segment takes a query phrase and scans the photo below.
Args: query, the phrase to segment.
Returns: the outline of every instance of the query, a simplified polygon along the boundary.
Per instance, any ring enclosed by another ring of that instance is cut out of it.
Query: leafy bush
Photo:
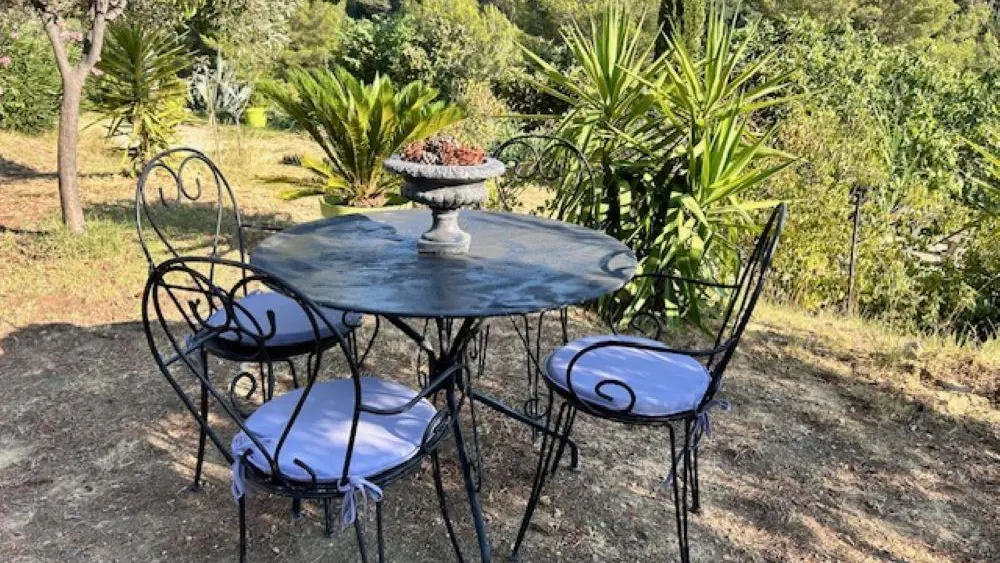
[[[43,32],[34,19],[20,18],[13,11],[0,11],[0,128],[35,134],[51,129],[58,113],[61,82],[51,48]]]
[[[449,128],[450,132],[466,143],[471,143],[486,147],[491,147],[517,135],[520,131],[517,123],[514,119],[506,118],[511,112],[507,104],[492,92],[488,83],[482,82],[466,82],[453,98],[454,102],[462,108],[466,118]]]
[[[187,87],[177,75],[188,67],[188,55],[178,37],[170,32],[115,21],[108,29],[105,47],[97,69],[102,73],[91,96],[92,107],[104,118],[109,119],[108,136],[124,136],[133,171],[138,171],[155,152],[167,148],[175,133],[177,127],[186,117],[184,106],[187,95]]]
[[[964,329],[978,313],[977,287],[969,277],[970,247],[983,238],[981,191],[959,171],[976,171],[981,165],[962,148],[961,137],[981,139],[1000,117],[999,72],[945,62],[932,50],[885,45],[875,31],[856,31],[848,26],[822,24],[804,17],[776,25],[754,41],[753,51],[782,46],[767,73],[775,75],[794,69],[788,78],[801,95],[783,115],[777,134],[778,146],[803,158],[759,192],[759,197],[779,197],[792,201],[787,230],[775,264],[776,293],[810,308],[842,308],[846,299],[853,206],[848,193],[856,185],[866,186],[868,195],[862,209],[861,241],[858,259],[858,304],[863,315],[885,319],[908,329]]]
[[[521,58],[516,42],[519,32],[498,9],[489,5],[481,7],[477,0],[426,0],[404,4],[404,9],[391,15],[349,21],[346,26],[337,62],[364,80],[372,80],[376,74],[389,76],[397,81],[418,79],[440,90],[447,99],[456,96],[468,82],[484,82],[493,85],[515,81]]]
[[[456,106],[437,100],[439,92],[418,82],[412,82],[398,90],[388,77],[378,77],[370,84],[362,83],[342,67],[333,71],[293,69],[289,74],[289,86],[272,82],[264,83],[262,89],[296,124],[306,131],[323,151],[325,156],[322,160],[304,157],[301,164],[319,177],[318,183],[284,192],[282,196],[288,199],[324,194],[333,198],[333,202],[365,207],[375,207],[383,205],[394,180],[384,173],[381,162],[410,142],[427,137],[462,119],[462,111]]]
[[[327,66],[334,61],[340,46],[346,18],[345,6],[348,2],[332,3],[326,0],[304,0],[290,16],[288,42],[281,56],[282,65],[285,69],[298,66],[314,68]]]

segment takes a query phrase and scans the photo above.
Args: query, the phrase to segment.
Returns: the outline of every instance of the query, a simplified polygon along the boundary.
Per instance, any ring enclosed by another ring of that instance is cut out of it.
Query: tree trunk
[[[71,233],[81,233],[85,231],[85,222],[78,188],[77,161],[78,123],[84,76],[72,73],[63,77],[63,92],[60,109],[58,145],[58,173],[60,200],[63,222]]]
[[[679,38],[684,16],[684,4],[683,0],[661,0],[659,9],[658,20],[660,30],[655,47],[655,55],[659,56],[665,53],[669,49],[668,38]]]

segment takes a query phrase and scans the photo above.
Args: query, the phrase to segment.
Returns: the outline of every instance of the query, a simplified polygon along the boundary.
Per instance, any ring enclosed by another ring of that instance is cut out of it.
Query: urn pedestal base
[[[459,209],[432,209],[433,221],[431,229],[422,234],[417,244],[420,254],[433,254],[440,255],[463,254],[468,252],[471,241],[471,236],[460,228],[458,224]]]

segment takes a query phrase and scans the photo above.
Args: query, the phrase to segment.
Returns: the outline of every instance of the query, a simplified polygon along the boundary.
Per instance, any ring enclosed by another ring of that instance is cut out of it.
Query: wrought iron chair
[[[725,370],[737,347],[759,297],[786,218],[786,206],[780,203],[772,213],[746,263],[733,284],[687,280],[660,274],[637,276],[668,284],[680,281],[727,292],[729,299],[721,325],[710,350],[683,350],[667,347],[659,341],[661,325],[657,317],[633,318],[632,325],[649,327],[651,320],[656,329],[650,338],[615,334],[577,339],[549,356],[544,367],[544,378],[549,390],[546,424],[555,430],[554,435],[544,434],[532,490],[511,557],[516,559],[547,478],[555,473],[579,411],[598,418],[633,425],[666,425],[671,447],[671,462],[668,478],[673,490],[681,562],[689,562],[687,511],[697,512],[700,506],[697,455],[699,443],[709,428],[709,410],[716,407],[728,408],[728,403],[717,397]],[[683,448],[678,452],[674,423],[682,425],[684,430]],[[563,400],[557,414],[552,411],[556,396]]]
[[[575,145],[561,137],[534,133],[511,138],[493,149],[492,156],[507,165],[507,172],[496,184],[497,198],[501,208],[508,212],[523,211],[578,223],[599,229],[596,219],[600,196],[594,171],[585,154]],[[525,349],[524,364],[529,386],[529,397],[521,407],[524,415],[537,421],[545,417],[539,394],[541,372],[539,361],[541,354],[541,335],[546,313],[531,316],[523,315],[509,317]],[[567,308],[558,312],[563,345],[569,342],[568,315]],[[572,467],[577,465],[576,445],[572,444]],[[481,344],[480,355],[485,353],[486,341]],[[482,339],[488,339],[489,331],[482,331]]]
[[[362,374],[345,336],[323,309],[273,275],[239,262],[212,258],[179,257],[167,260],[152,270],[143,295],[142,318],[148,343],[158,367],[195,420],[232,467],[232,487],[239,506],[240,561],[246,560],[246,495],[251,488],[299,499],[321,500],[330,530],[331,500],[342,499],[342,521],[345,527],[353,522],[362,560],[368,561],[363,527],[357,515],[359,502],[375,501],[377,560],[385,561],[382,516],[383,488],[416,468],[428,456],[432,461],[435,485],[446,527],[457,556],[462,559],[444,498],[437,451],[438,443],[448,432],[456,413],[437,409],[426,399],[463,365],[439,375],[421,393],[394,382]],[[301,338],[310,356],[301,386],[277,396],[246,415],[234,395],[218,388],[202,366],[210,349],[223,340],[237,343],[245,357],[269,361],[276,348],[270,343],[282,334],[282,324],[305,322],[306,332]],[[269,309],[261,318],[244,306],[240,294],[262,285],[284,298],[291,309],[280,315]],[[207,420],[204,403],[206,395],[233,426],[236,434],[228,445]],[[344,377],[319,381],[319,376],[339,347],[347,372]],[[202,389],[201,397],[194,397],[196,388]],[[220,279],[236,280],[222,285]]]
[[[248,238],[252,231],[264,232],[281,230],[273,227],[249,225],[243,222],[233,190],[219,169],[205,154],[190,148],[176,148],[160,153],[143,168],[137,184],[135,204],[137,233],[151,272],[162,258],[196,254],[212,257],[223,257],[230,254],[240,262],[246,262]],[[262,290],[250,292],[244,286],[244,293],[239,296],[241,308],[259,324],[266,324],[266,314],[273,313],[279,320],[279,332],[265,342],[269,349],[267,363],[247,354],[245,348],[229,334],[220,335],[207,349],[213,355],[243,364],[257,364],[259,374],[242,371],[230,384],[234,390],[242,380],[251,383],[246,399],[257,393],[262,403],[273,397],[275,362],[287,365],[296,382],[294,358],[311,352],[312,335],[295,303],[278,293]],[[324,314],[345,337],[354,353],[358,353],[357,329],[362,323],[361,315],[324,308]],[[192,490],[198,490],[204,457],[206,434],[201,431]],[[374,330],[358,360],[363,362],[378,331],[378,319],[375,319]],[[214,262],[205,263],[207,280],[215,282]],[[207,409],[209,402],[204,390],[200,403]],[[331,345],[335,342],[331,334],[324,334]],[[185,230],[197,233],[185,237]],[[211,230],[202,230],[209,224]]]

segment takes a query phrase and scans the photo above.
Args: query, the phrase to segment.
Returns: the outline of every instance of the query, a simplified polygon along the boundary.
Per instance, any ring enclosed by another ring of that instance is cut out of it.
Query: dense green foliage
[[[61,84],[53,53],[43,32],[35,19],[29,19],[9,11],[0,11],[0,128],[35,134],[49,129],[53,126],[58,112]]]
[[[189,56],[180,40],[172,32],[143,27],[131,23],[116,22],[109,26],[102,58],[96,67],[101,76],[91,93],[91,107],[104,119],[108,120],[108,137],[122,137],[133,171],[138,171],[153,154],[168,147],[178,126],[185,118],[184,104],[187,97],[187,88],[177,75],[187,69]]]
[[[249,87],[261,79],[296,82],[288,69],[344,69],[363,83],[383,77],[398,85],[420,80],[470,117],[448,131],[486,147],[524,131],[556,130],[582,146],[600,173],[595,193],[562,190],[580,222],[598,221],[635,246],[649,269],[666,267],[709,276],[726,268],[725,249],[746,233],[748,202],[789,201],[790,217],[771,286],[772,296],[818,310],[846,308],[853,207],[851,191],[864,186],[856,286],[857,311],[909,328],[986,333],[1000,320],[1000,218],[987,154],[1000,154],[1000,10],[992,0],[274,0],[134,0],[125,20],[152,31],[184,32],[189,48],[204,61],[227,60],[227,82]],[[39,130],[51,124],[58,82],[50,54],[36,28],[11,41],[12,19],[0,23],[0,58],[20,48],[23,54],[0,66],[0,127]],[[617,9],[614,35],[596,39],[587,24],[610,5]],[[737,11],[733,32],[704,16],[712,3]],[[740,185],[733,199],[710,196],[721,185]],[[681,38],[674,46],[656,30],[666,23]],[[315,161],[315,169],[334,179],[348,174]],[[369,187],[354,190],[363,201]]]
[[[791,78],[801,96],[783,118],[777,135],[781,146],[804,160],[781,175],[765,193],[792,201],[788,233],[777,261],[780,282],[776,294],[809,307],[841,307],[846,297],[852,206],[848,193],[856,183],[869,188],[863,208],[858,284],[860,312],[909,327],[931,329],[977,327],[994,320],[980,298],[991,289],[974,280],[985,280],[987,263],[968,250],[999,241],[986,216],[992,209],[979,204],[982,189],[966,178],[979,167],[960,138],[984,139],[1000,117],[999,70],[957,65],[932,50],[885,44],[876,30],[858,31],[846,24],[825,25],[806,17],[774,25],[758,44],[760,50],[781,44],[772,72],[796,69]]]
[[[344,203],[359,206],[379,206],[385,203],[387,193],[394,179],[383,172],[382,161],[400,150],[407,143],[428,137],[461,119],[462,113],[458,107],[438,100],[439,92],[418,82],[412,82],[398,90],[389,78],[378,76],[370,83],[363,83],[344,69],[338,68],[333,71],[292,69],[288,76],[288,87],[274,83],[262,84],[262,90],[300,127],[308,133],[324,153],[324,159],[302,158],[302,164],[319,177],[319,182],[309,186],[285,192],[284,196],[288,199],[323,194],[336,198],[330,203]]]

